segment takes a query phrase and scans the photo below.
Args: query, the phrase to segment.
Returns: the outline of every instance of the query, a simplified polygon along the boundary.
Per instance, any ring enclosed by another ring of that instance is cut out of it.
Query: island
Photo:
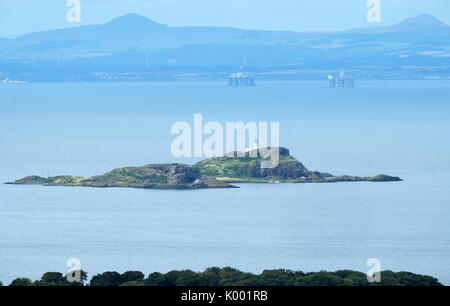
[[[335,176],[331,174],[308,170],[303,164],[290,155],[290,151],[280,146],[279,151],[279,164],[273,168],[262,168],[261,163],[268,156],[264,156],[259,152],[268,152],[272,148],[258,149],[256,153],[252,150],[245,152],[236,151],[223,157],[213,158],[201,161],[195,165],[173,164],[154,164],[137,167],[128,167],[116,169],[102,175],[90,177],[64,176],[57,176],[45,178],[38,176],[30,176],[5,184],[22,185],[65,186],[96,187],[121,187],[155,189],[193,189],[216,188],[238,188],[231,183],[325,183],[348,182],[395,182],[402,181],[402,178],[383,175],[369,177],[347,176]]]

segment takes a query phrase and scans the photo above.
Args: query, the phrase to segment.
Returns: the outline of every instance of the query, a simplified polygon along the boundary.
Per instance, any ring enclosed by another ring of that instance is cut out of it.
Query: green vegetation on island
[[[330,174],[313,171],[308,170],[302,163],[290,155],[290,151],[287,148],[279,147],[279,160],[278,165],[274,168],[265,168],[261,167],[262,161],[269,157],[261,155],[260,150],[252,150],[245,152],[234,152],[228,155],[234,157],[223,157],[207,159],[194,165],[199,168],[201,173],[215,178],[220,181],[232,183],[244,183],[248,182],[255,183],[285,182],[292,183],[315,183],[338,182],[350,182],[363,181],[378,182],[401,181],[400,177],[393,177],[385,175],[379,175],[372,177],[342,176],[334,176]],[[267,147],[264,151],[271,151]]]
[[[147,165],[140,167],[129,167],[117,169],[99,176],[89,177],[59,176],[45,178],[37,176],[29,176],[7,184],[25,185],[64,186],[103,187],[124,187],[158,189],[189,189],[212,188],[234,188],[230,183],[322,183],[367,181],[369,182],[382,182],[401,181],[400,177],[395,177],[384,175],[378,175],[373,177],[339,176],[309,170],[295,158],[291,156],[289,150],[281,147],[279,151],[279,162],[277,166],[272,168],[264,168],[260,165],[269,156],[261,156],[261,149],[241,153],[233,152],[232,157],[228,156],[204,160],[193,166],[180,164],[161,164]]]
[[[54,186],[71,186],[94,187],[126,187],[137,188],[160,189],[189,189],[212,188],[231,188],[234,187],[225,182],[220,182],[213,178],[206,175],[201,174],[198,168],[193,166],[178,164],[159,164],[155,165],[147,165],[140,167],[130,167],[115,169],[110,172],[99,176],[89,177],[58,176],[46,178],[35,176],[26,177],[9,184],[14,184]]]
[[[368,282],[366,274],[359,272],[348,270],[329,272],[324,271],[308,273],[281,269],[277,270],[265,270],[260,274],[246,273],[230,267],[222,268],[213,267],[199,273],[190,270],[172,271],[164,274],[156,272],[150,273],[146,279],[144,273],[137,271],[129,271],[121,274],[117,272],[107,272],[93,276],[89,283],[87,283],[87,273],[83,271],[80,272],[81,277],[79,282],[68,282],[67,277],[58,272],[48,272],[43,275],[40,280],[33,281],[27,278],[18,278],[12,281],[10,286],[443,286],[437,279],[430,276],[421,275],[405,272],[381,271],[381,282]]]

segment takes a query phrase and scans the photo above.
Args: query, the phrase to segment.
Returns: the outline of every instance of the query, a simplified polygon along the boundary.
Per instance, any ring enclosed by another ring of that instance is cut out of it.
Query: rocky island
[[[156,189],[191,189],[214,188],[236,188],[229,183],[321,183],[366,181],[373,182],[386,182],[403,181],[398,177],[379,175],[372,177],[342,176],[335,176],[331,174],[308,170],[305,166],[291,155],[288,149],[279,147],[279,164],[274,168],[263,169],[260,164],[265,157],[258,152],[251,151],[243,153],[235,152],[224,157],[208,159],[194,165],[172,164],[156,164],[137,167],[128,167],[116,169],[102,175],[90,177],[58,176],[45,178],[37,176],[30,176],[5,184],[24,185],[63,186],[98,187],[122,187]]]

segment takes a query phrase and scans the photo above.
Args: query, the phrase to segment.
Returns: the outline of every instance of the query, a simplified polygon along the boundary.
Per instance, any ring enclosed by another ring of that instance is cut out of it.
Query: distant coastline
[[[370,27],[337,32],[256,31],[233,28],[211,27],[172,27],[135,14],[127,14],[103,24],[66,28],[48,31],[34,32],[11,39],[0,38],[0,56],[2,63],[0,79],[33,82],[127,82],[148,81],[207,81],[220,80],[224,81],[241,66],[245,71],[254,75],[257,81],[266,80],[326,80],[327,76],[343,66],[357,80],[424,80],[429,79],[450,80],[450,54],[446,46],[450,44],[450,26],[431,15],[424,14],[406,19],[400,23],[384,27]]]

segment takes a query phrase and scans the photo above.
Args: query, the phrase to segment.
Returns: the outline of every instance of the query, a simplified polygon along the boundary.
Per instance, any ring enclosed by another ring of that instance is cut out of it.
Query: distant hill
[[[371,27],[338,32],[300,32],[247,30],[225,27],[173,27],[159,23],[135,14],[127,14],[104,24],[74,27],[26,34],[16,39],[0,39],[0,79],[3,75],[9,77],[11,73],[27,72],[54,73],[58,61],[59,75],[99,72],[125,72],[140,71],[203,72],[213,73],[235,71],[243,62],[243,55],[247,54],[247,68],[255,72],[262,71],[266,72],[288,70],[329,69],[338,69],[343,61],[348,69],[359,69],[362,76],[364,67],[414,67],[438,67],[442,70],[450,68],[450,26],[430,15],[422,15],[404,20],[398,24],[386,27]]]
[[[443,31],[445,32],[450,30],[450,27],[445,23],[438,19],[433,16],[426,14],[421,15],[417,16],[406,19],[397,24],[390,26],[385,26],[371,27],[354,30],[355,32],[366,33],[374,33],[401,32],[406,33],[411,31],[413,35],[417,31],[421,31],[425,30],[430,32],[427,33],[429,34],[433,32]],[[446,33],[441,33],[439,34],[443,35]]]
[[[426,29],[430,29],[441,30],[443,29],[448,31],[449,29],[447,24],[432,16],[427,14],[424,14],[419,16],[407,19],[403,21],[394,27],[398,30],[410,31]]]
[[[288,39],[298,39],[302,34],[291,32],[252,31],[223,27],[170,27],[166,25],[155,22],[145,17],[135,14],[129,14],[117,18],[105,24],[75,27],[71,28],[31,33],[18,38],[19,40],[52,42],[57,41],[66,41],[89,42],[100,47],[106,43],[108,47],[117,47],[121,45],[124,48],[134,47],[161,48],[169,48],[195,44],[208,44],[217,43],[221,44],[232,43],[272,43],[282,41]]]

